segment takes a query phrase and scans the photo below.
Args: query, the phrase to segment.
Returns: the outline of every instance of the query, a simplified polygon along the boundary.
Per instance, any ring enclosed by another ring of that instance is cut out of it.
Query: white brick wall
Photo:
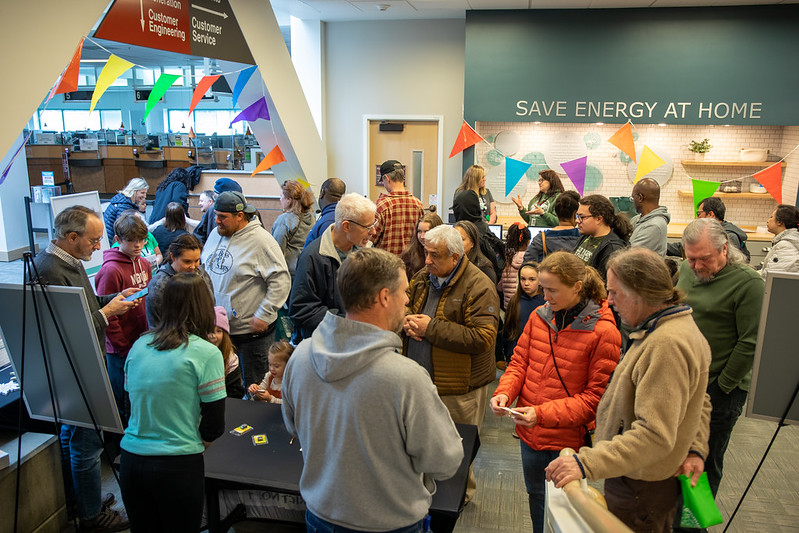
[[[667,150],[674,164],[673,175],[661,190],[661,205],[667,206],[672,216],[672,221],[685,223],[693,220],[693,203],[691,197],[678,197],[677,190],[691,191],[691,178],[718,181],[743,177],[743,190],[747,191],[754,180],[751,176],[760,168],[723,166],[715,167],[683,166],[679,161],[693,159],[694,155],[688,149],[688,141],[709,138],[712,148],[706,155],[706,161],[738,161],[740,148],[765,148],[770,150],[769,160],[777,161],[799,144],[799,126],[784,127],[754,126],[699,126],[671,125],[663,126],[633,123],[633,132],[639,134],[635,145],[639,149],[645,144],[656,146],[658,150]],[[602,186],[594,192],[608,196],[629,196],[633,185],[627,173],[627,167],[619,157],[620,151],[607,141],[622,125],[497,122],[477,122],[476,129],[484,138],[508,130],[518,132],[520,139],[520,150],[512,157],[520,159],[529,152],[543,152],[553,135],[564,132],[576,133],[581,137],[590,132],[597,133],[601,140],[600,146],[588,151],[588,163],[599,168],[603,177]],[[742,225],[763,226],[777,203],[767,194],[761,199],[725,198],[728,221]],[[799,148],[786,159],[787,165],[783,172],[783,203],[795,203],[799,181]],[[492,190],[497,201],[499,216],[512,216],[517,211],[511,201],[505,202],[504,191]],[[485,155],[495,147],[488,143],[479,143],[476,147],[478,164],[490,168]],[[537,182],[530,180],[524,198],[525,203],[538,192]],[[569,179],[561,175],[567,189],[574,189]]]

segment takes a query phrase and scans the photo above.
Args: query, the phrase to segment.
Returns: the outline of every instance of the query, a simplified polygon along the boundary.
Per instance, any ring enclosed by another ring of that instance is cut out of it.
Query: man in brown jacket
[[[496,288],[486,275],[470,262],[464,255],[462,239],[456,229],[446,226],[439,226],[428,231],[425,236],[426,271],[422,270],[412,278],[408,291],[409,300],[403,325],[405,336],[403,353],[426,368],[451,416],[456,423],[477,425],[479,432],[486,409],[488,397],[488,386],[495,378],[494,346],[498,329],[499,298]],[[466,496],[466,502],[472,497],[477,484],[471,471]]]

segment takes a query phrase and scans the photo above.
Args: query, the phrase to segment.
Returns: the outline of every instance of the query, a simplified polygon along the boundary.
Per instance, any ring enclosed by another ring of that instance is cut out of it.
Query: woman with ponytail
[[[607,263],[612,253],[629,245],[629,239],[633,229],[626,215],[617,215],[610,200],[603,195],[587,195],[580,199],[579,206],[576,216],[578,230],[583,236],[574,249],[574,253],[588,265],[594,267],[600,274],[603,280],[606,279]]]
[[[779,204],[766,223],[768,230],[775,235],[770,249],[765,258],[761,275],[765,278],[768,272],[799,272],[799,210],[795,206]]]
[[[704,468],[704,459],[707,455],[711,403],[706,393],[711,355],[709,346],[692,318],[690,306],[680,304],[681,295],[672,285],[670,273],[662,257],[648,249],[636,247],[613,254],[608,264],[608,301],[616,310],[627,327],[631,328],[630,344],[598,406],[593,448],[581,448],[577,456],[558,458],[547,469],[547,478],[560,487],[575,479],[605,480],[605,495],[609,510],[635,531],[670,531],[681,489],[676,476],[681,473],[691,477],[694,487]]]
[[[539,266],[538,281],[543,289],[546,302],[532,313],[516,345],[510,362],[491,400],[491,408],[497,416],[509,414],[506,409],[516,402],[512,418],[521,441],[521,455],[534,532],[544,532],[545,480],[545,467],[556,458],[563,447],[578,449],[585,444],[596,415],[596,408],[619,359],[621,338],[608,305],[603,281],[597,272],[571,253],[560,251],[549,254]]]
[[[507,230],[505,245],[505,266],[501,274],[498,284],[498,288],[503,297],[503,306],[507,311],[508,305],[510,300],[516,292],[517,286],[517,274],[524,260],[524,255],[527,248],[530,243],[531,235],[530,231],[523,223],[515,222]]]

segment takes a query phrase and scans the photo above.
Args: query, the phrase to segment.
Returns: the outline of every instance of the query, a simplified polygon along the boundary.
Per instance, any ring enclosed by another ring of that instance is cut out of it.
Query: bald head
[[[320,190],[319,201],[318,201],[320,208],[323,208],[330,204],[337,203],[346,192],[346,185],[340,178],[329,178],[322,183]]]
[[[632,197],[636,212],[643,214],[647,214],[659,206],[660,194],[660,186],[656,180],[649,178],[642,178],[633,186]]]

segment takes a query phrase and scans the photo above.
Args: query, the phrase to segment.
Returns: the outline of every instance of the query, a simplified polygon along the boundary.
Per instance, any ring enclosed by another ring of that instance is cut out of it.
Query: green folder
[[[683,498],[683,511],[680,523],[681,527],[703,528],[722,523],[723,519],[721,514],[714,500],[708,481],[706,472],[703,472],[700,477],[695,488],[691,486],[690,478],[684,475],[679,475]]]

